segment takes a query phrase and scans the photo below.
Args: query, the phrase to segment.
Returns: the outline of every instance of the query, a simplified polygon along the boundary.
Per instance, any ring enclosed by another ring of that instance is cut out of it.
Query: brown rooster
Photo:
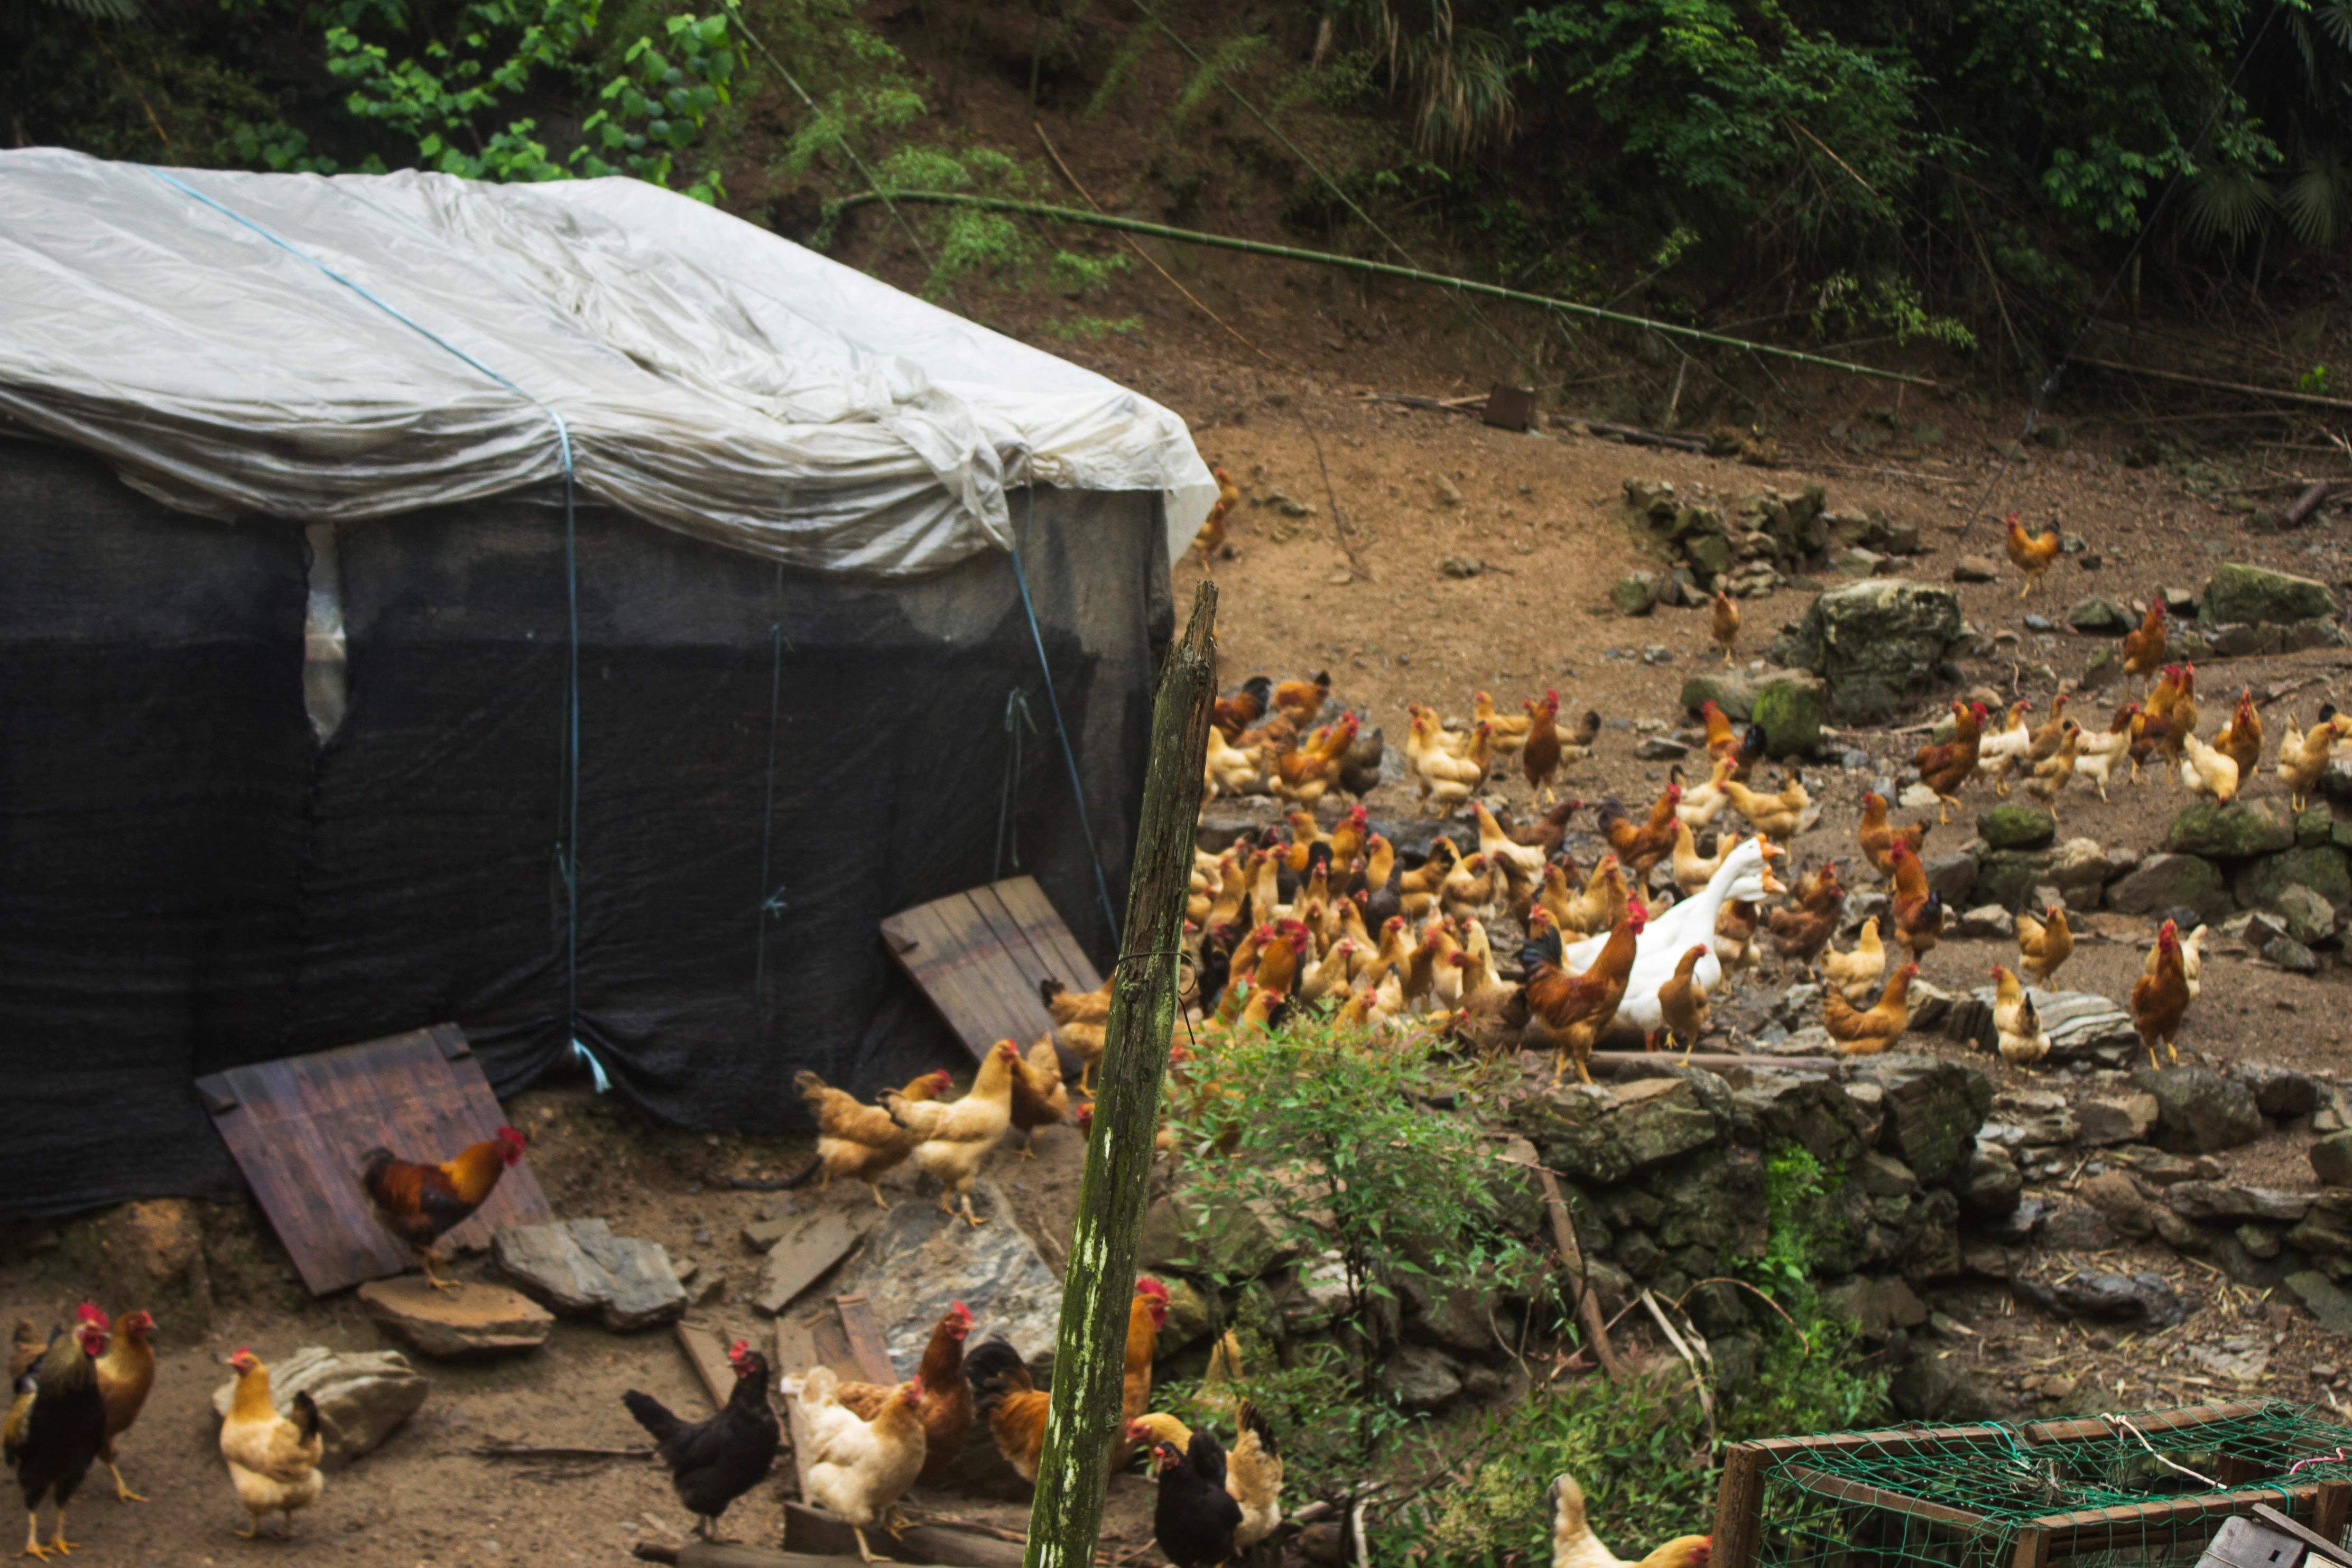
[[[2168,648],[2165,605],[2162,593],[2153,595],[2145,617],[2137,629],[2126,634],[2122,646],[2124,668],[2131,675],[2144,678],[2162,666]]]
[[[1949,823],[1948,809],[1958,804],[1955,796],[1977,769],[1983,724],[1988,713],[1983,705],[1954,701],[1951,705],[1957,725],[1952,741],[1923,747],[1915,753],[1914,764],[1926,786],[1938,798],[1940,823]]]
[[[1874,791],[1865,791],[1862,798],[1863,814],[1856,836],[1866,862],[1883,876],[1892,877],[1891,847],[1899,841],[1916,856],[1934,824],[1918,821],[1905,828],[1895,828],[1889,821],[1887,799]]]
[[[1652,808],[1647,821],[1638,827],[1614,801],[1605,802],[1601,810],[1601,821],[1605,837],[1622,865],[1631,871],[1637,885],[1645,882],[1650,871],[1673,850],[1676,820],[1675,809],[1682,798],[1682,785],[1670,782]]]

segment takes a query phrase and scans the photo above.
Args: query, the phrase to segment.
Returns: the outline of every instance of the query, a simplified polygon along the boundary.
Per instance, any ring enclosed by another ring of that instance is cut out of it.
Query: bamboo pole
[[[1202,788],[1202,768],[1215,687],[1215,584],[1199,584],[1189,624],[1160,673],[1125,929],[1128,948],[1115,967],[1096,1107],[1066,1271],[1048,1419],[1033,1504],[1024,1568],[1088,1568],[1093,1562],[1107,1488],[1108,1454],[1120,1413],[1127,1323],[1133,1293],[1135,1259],[1154,1150],[1159,1095],[1176,1010],[1176,967]]]
[[[1938,384],[1931,378],[1873,367],[1499,286],[1360,257],[1272,244],[1050,204],[962,193],[879,189],[842,198],[829,209],[837,213],[871,202],[943,204],[1013,213],[1116,229],[1208,246],[1314,263],[1445,287],[1743,350],[1809,363],[1865,376],[1933,388]]]

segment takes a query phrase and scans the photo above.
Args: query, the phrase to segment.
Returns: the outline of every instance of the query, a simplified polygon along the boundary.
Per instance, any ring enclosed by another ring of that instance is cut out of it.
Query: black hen
[[[1212,1433],[1201,1427],[1192,1431],[1187,1453],[1162,1443],[1153,1451],[1160,1481],[1154,1509],[1154,1536],[1160,1549],[1178,1568],[1216,1568],[1234,1556],[1235,1534],[1242,1521],[1241,1507],[1224,1490],[1226,1466],[1224,1450]]]
[[[655,1438],[658,1455],[672,1473],[674,1489],[682,1504],[698,1517],[697,1532],[715,1540],[717,1521],[731,1503],[766,1477],[779,1450],[782,1432],[769,1396],[770,1371],[766,1359],[740,1340],[728,1352],[738,1380],[727,1405],[715,1416],[697,1423],[684,1422],[652,1396],[632,1389],[624,1394],[624,1403],[634,1418]]]

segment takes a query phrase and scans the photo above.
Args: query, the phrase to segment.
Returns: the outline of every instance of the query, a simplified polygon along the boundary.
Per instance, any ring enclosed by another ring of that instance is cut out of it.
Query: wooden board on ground
[[[886,948],[934,1006],[977,1061],[998,1040],[1010,1039],[1024,1049],[1053,1027],[1037,983],[1049,977],[1077,992],[1098,988],[1102,978],[1033,878],[1023,876],[971,889],[888,916],[880,925]]]
[[[441,1025],[319,1053],[240,1067],[195,1080],[197,1092],[310,1291],[319,1296],[413,1269],[415,1258],[377,1218],[358,1178],[362,1155],[380,1145],[406,1159],[436,1164],[490,1136],[506,1119],[459,1027]],[[506,1224],[548,1222],[551,1214],[527,1158],[505,1172],[488,1200],[441,1242],[442,1249],[480,1249]]]
[[[861,1295],[834,1297],[833,1303],[849,1355],[865,1382],[894,1386],[899,1379],[887,1347],[879,1322],[868,1300]]]
[[[942,1564],[954,1568],[1021,1568],[1026,1555],[1024,1545],[942,1526],[917,1525],[894,1535],[877,1525],[866,1531],[866,1542],[877,1556],[899,1563]],[[857,1556],[856,1538],[849,1523],[827,1511],[798,1503],[785,1504],[785,1542],[790,1549],[824,1555]]]
[[[801,1218],[793,1229],[779,1238],[771,1247],[753,1303],[756,1310],[770,1315],[781,1314],[793,1300],[860,1245],[872,1229],[878,1211],[825,1207]]]
[[[776,1341],[776,1371],[779,1377],[798,1379],[821,1362],[808,1330],[800,1323],[778,1320]],[[780,1391],[778,1397],[784,1414],[787,1436],[796,1475],[796,1494],[804,1500],[808,1495],[809,1453],[806,1421],[798,1397]]]
[[[639,1541],[632,1550],[638,1560],[675,1565],[678,1568],[863,1568],[862,1560],[854,1552],[837,1556],[819,1556],[735,1543],[718,1543],[697,1541],[679,1545]]]
[[[673,1325],[676,1337],[715,1407],[724,1406],[731,1396],[736,1380],[733,1369],[718,1334],[706,1327],[680,1320]]]

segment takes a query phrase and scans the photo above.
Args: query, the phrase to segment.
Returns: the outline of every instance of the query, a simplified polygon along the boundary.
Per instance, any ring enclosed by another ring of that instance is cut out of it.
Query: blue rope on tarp
[[[163,170],[143,165],[155,178],[226,217],[305,263],[483,375],[536,406],[550,418],[558,438],[562,477],[568,636],[563,744],[564,765],[559,782],[562,824],[555,848],[556,869],[565,893],[566,1037],[574,1056],[587,1063],[600,1093],[610,1086],[605,1071],[578,1038],[578,856],[581,740],[579,657],[580,633],[573,452],[565,421],[557,410],[353,280],[253,220]]]
[[[1087,844],[1102,907],[1116,948],[1120,941],[1119,924],[1108,892],[1107,879],[1087,816],[1084,790],[1059,703],[1016,540],[1011,552],[1020,595],[1044,677],[1050,707],[1073,790],[1081,829]],[[1026,523],[1034,525],[1035,486],[1034,480],[1026,488]]]

